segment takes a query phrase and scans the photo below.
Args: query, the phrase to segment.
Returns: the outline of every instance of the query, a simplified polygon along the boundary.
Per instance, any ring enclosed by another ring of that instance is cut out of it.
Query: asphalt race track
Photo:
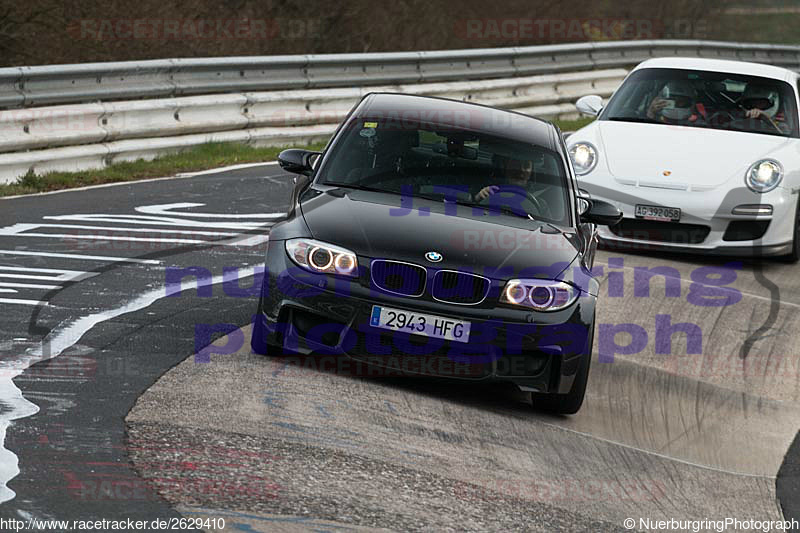
[[[226,531],[471,530],[561,530],[624,531],[626,518],[661,520],[763,520],[800,519],[800,354],[800,267],[779,262],[600,251],[596,265],[603,268],[595,351],[586,402],[577,416],[555,418],[532,409],[529,397],[511,388],[393,377],[344,375],[249,353],[249,323],[256,304],[250,288],[263,258],[268,225],[286,208],[292,181],[273,164],[188,177],[0,201],[0,430],[5,434],[0,454],[0,518],[84,520],[93,519],[226,518]],[[170,273],[193,267],[204,288],[175,290]],[[667,274],[647,279],[646,268]],[[226,270],[244,278],[232,284]],[[672,331],[680,323],[689,334]]]

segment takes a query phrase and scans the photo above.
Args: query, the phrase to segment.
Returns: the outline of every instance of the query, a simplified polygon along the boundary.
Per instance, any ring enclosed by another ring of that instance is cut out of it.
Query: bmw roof
[[[433,97],[393,93],[371,93],[366,95],[354,113],[353,117],[377,119],[404,125],[422,123],[429,123],[444,127],[480,132],[530,143],[557,151],[559,143],[557,129],[552,123],[525,114],[478,104]]]

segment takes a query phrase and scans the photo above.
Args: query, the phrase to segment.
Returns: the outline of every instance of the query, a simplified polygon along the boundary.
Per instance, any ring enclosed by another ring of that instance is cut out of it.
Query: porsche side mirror
[[[278,156],[278,161],[281,168],[289,172],[307,176],[312,175],[314,159],[321,153],[300,149],[285,149]]]
[[[575,105],[578,111],[582,114],[591,116],[595,116],[599,115],[603,108],[602,98],[597,95],[587,95],[578,99]]]
[[[611,204],[601,200],[579,197],[579,208],[581,211],[580,217],[582,222],[598,224],[599,225],[611,226],[615,225],[621,221],[623,217],[622,213],[618,208]]]
[[[578,197],[578,210],[581,217],[587,213],[590,210],[591,206],[590,200],[584,197]]]

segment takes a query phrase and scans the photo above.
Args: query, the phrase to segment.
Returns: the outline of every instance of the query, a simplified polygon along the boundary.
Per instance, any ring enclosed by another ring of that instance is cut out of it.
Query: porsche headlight
[[[352,251],[330,244],[310,239],[300,238],[286,241],[285,246],[287,254],[296,264],[313,272],[351,276],[358,277],[358,267],[356,255]]]
[[[746,185],[753,191],[759,193],[765,193],[775,189],[783,178],[783,167],[779,162],[771,159],[766,159],[755,162],[748,170],[746,176]]]
[[[530,308],[541,311],[555,311],[568,307],[576,300],[580,292],[574,287],[564,282],[541,279],[512,279],[507,282],[500,298],[501,303]]]
[[[592,144],[585,142],[579,142],[569,147],[569,155],[573,165],[576,175],[581,176],[589,173],[596,167],[598,156],[596,148]]]

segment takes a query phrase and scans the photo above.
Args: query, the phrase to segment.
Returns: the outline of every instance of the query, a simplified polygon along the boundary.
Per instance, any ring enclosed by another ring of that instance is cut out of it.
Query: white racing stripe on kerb
[[[0,503],[13,499],[16,495],[6,484],[19,473],[17,456],[5,448],[4,442],[6,430],[12,420],[30,416],[38,412],[40,408],[23,397],[21,391],[13,384],[13,379],[34,364],[56,357],[80,340],[88,331],[98,324],[125,314],[141,310],[166,296],[166,287],[162,286],[156,289],[149,290],[133,300],[117,308],[92,314],[75,320],[63,327],[54,330],[36,347],[28,349],[25,353],[17,358],[0,360],[0,404],[7,408],[0,413],[0,480]],[[198,280],[198,287],[223,283],[223,274],[211,278]],[[238,279],[244,279],[254,276],[256,266],[239,269]]]

